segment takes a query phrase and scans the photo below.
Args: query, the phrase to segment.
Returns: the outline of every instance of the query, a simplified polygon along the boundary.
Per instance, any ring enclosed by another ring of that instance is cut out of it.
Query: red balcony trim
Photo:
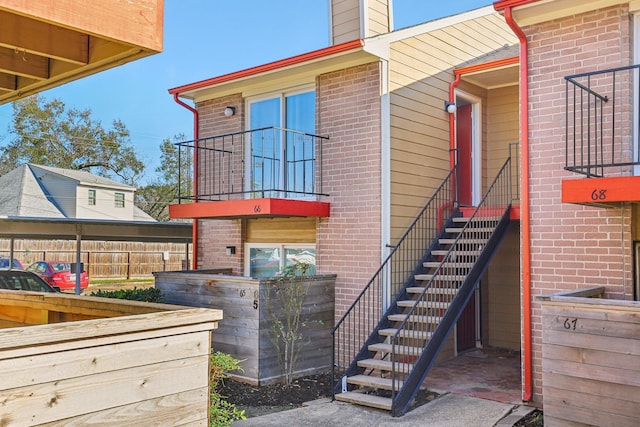
[[[260,199],[251,199],[224,201],[202,202],[187,204],[175,204],[169,206],[170,217],[174,219],[181,218],[203,219],[207,218],[214,219],[229,219],[255,217],[330,217],[330,204],[326,202],[271,198],[262,198]]]
[[[596,178],[590,178],[567,180],[562,180],[562,202],[591,205],[616,204],[623,202],[640,202],[640,177],[636,176],[624,176],[622,177]]]

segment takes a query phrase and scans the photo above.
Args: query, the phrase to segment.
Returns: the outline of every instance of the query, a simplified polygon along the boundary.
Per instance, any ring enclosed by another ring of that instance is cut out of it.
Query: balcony
[[[637,137],[638,110],[633,107],[638,104],[639,72],[640,64],[593,72],[566,76],[565,151],[565,170],[582,175],[587,179],[562,180],[562,202],[609,207],[618,206],[622,203],[640,201],[640,178],[636,168],[640,164]]]
[[[171,218],[217,218],[222,219],[250,217],[307,216],[329,217],[329,203],[317,200],[328,195],[322,191],[322,159],[323,145],[329,138],[288,129],[268,127],[178,143],[179,205],[170,205]]]

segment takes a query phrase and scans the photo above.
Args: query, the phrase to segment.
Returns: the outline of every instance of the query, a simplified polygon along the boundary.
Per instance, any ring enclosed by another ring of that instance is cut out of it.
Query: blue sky
[[[110,128],[113,119],[121,119],[130,131],[132,141],[141,157],[147,164],[146,179],[151,180],[154,176],[160,154],[159,147],[162,140],[183,132],[188,140],[192,137],[192,114],[174,102],[167,89],[321,48],[328,46],[328,0],[165,0],[164,52],[41,93],[46,99],[59,98],[69,107],[91,109],[93,118],[101,121],[104,128]],[[393,0],[395,29],[399,29],[442,17],[493,4],[486,0]],[[7,129],[12,113],[11,104],[0,105],[0,143],[8,138]]]

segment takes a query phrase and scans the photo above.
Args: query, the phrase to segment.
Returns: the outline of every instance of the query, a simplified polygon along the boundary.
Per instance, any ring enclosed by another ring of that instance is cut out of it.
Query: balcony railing
[[[176,144],[178,148],[179,198],[180,203],[192,201],[214,201],[269,197],[280,198],[312,198],[323,195],[322,184],[322,155],[324,142],[329,138],[288,129],[272,127],[258,129],[215,136]]]
[[[632,174],[633,166],[640,164],[634,133],[634,124],[638,122],[637,118],[638,112],[633,106],[638,104],[639,72],[640,64],[606,70],[566,76],[566,146],[565,169],[591,177],[619,176]]]

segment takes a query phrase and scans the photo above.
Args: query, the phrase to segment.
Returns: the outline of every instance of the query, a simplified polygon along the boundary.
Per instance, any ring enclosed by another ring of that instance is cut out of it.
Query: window
[[[313,193],[315,186],[315,138],[310,136],[316,133],[315,112],[315,91],[306,91],[297,93],[283,94],[249,102],[249,130],[268,129],[252,133],[248,175],[248,188],[255,190],[268,190],[263,193],[255,193],[255,197],[281,197],[283,189],[287,197],[300,197],[307,193]]]
[[[125,206],[125,197],[124,193],[115,193],[115,207],[118,208],[124,208]]]
[[[311,275],[315,275],[316,255],[315,245],[293,244],[282,244],[278,243],[268,244],[254,244],[247,244],[247,253],[245,270],[247,275],[251,277],[258,278],[275,277],[285,267],[303,263],[312,266],[307,270],[306,274]]]
[[[89,189],[88,192],[88,205],[93,206],[97,205],[96,204],[96,190],[92,189]]]

